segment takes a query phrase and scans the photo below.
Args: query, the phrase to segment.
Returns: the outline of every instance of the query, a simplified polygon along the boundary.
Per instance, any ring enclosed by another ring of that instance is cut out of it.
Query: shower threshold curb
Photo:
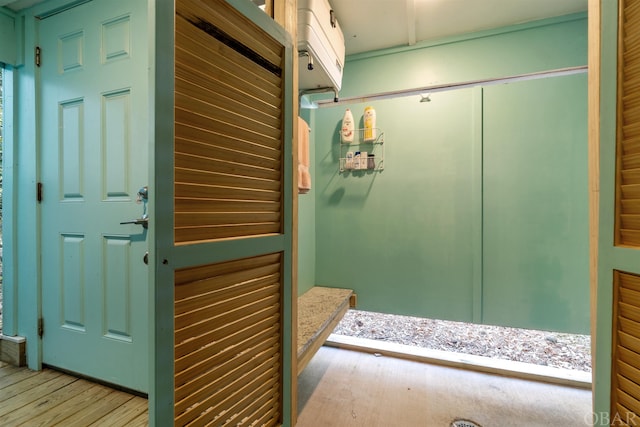
[[[557,368],[526,363],[466,354],[450,352],[362,338],[331,334],[324,344],[331,347],[371,353],[377,356],[386,356],[433,364],[465,369],[511,377],[586,389],[592,389],[592,374],[588,372]]]

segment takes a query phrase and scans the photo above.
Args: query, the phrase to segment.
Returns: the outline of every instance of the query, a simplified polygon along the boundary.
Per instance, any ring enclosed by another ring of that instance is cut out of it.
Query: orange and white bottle
[[[352,143],[354,140],[354,121],[352,113],[349,109],[346,109],[345,113],[343,117],[341,129],[341,143]]]
[[[374,107],[369,106],[364,109],[364,141],[367,142],[375,141],[376,137],[376,113]]]

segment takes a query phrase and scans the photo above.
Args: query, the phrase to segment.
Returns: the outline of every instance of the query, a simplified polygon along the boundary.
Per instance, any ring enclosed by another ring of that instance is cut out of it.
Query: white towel
[[[309,170],[309,136],[310,130],[308,125],[300,116],[298,119],[298,189],[299,194],[305,194],[309,192],[311,188],[311,178]]]

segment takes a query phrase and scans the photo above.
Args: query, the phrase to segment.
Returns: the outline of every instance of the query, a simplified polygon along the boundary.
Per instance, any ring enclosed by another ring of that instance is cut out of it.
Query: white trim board
[[[466,354],[449,352],[387,342],[368,339],[331,334],[324,345],[344,349],[379,354],[383,356],[393,357],[427,363],[477,371],[523,379],[587,389],[592,389],[592,374],[587,372],[543,366],[526,363]]]

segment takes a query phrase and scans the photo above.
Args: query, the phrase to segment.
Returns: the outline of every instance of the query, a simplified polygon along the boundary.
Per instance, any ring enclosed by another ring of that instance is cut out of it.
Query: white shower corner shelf
[[[338,131],[340,144],[339,163],[339,173],[346,173],[350,172],[357,173],[375,172],[384,170],[384,133],[378,128],[374,128],[376,136],[374,140],[365,141],[365,129],[354,129],[355,137],[353,142],[342,142],[340,131]],[[374,165],[371,169],[369,166],[369,159],[362,159],[366,167],[359,168],[359,162],[352,161],[351,166],[347,163],[347,154],[349,151],[358,152],[366,152],[368,155],[375,154],[373,159]]]

